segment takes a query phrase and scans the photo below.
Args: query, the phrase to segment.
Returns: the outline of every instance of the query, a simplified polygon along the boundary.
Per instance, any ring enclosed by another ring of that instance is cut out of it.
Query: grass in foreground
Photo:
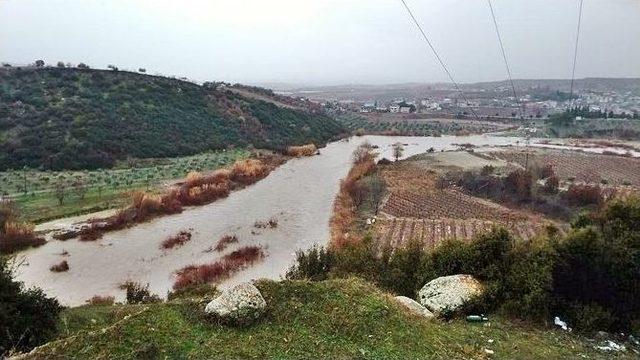
[[[195,304],[189,301],[133,306],[87,306],[65,310],[60,323],[65,338],[40,348],[31,358],[186,358],[263,358],[296,359],[323,358],[414,359],[434,358],[451,359],[488,358],[485,349],[493,350],[495,358],[521,359],[542,358],[611,358],[609,354],[593,349],[593,344],[582,338],[559,330],[533,327],[516,323],[500,318],[491,319],[490,325],[466,323],[462,321],[445,322],[431,322],[409,315],[390,297],[371,285],[360,280],[349,279],[318,282],[296,281],[260,281],[257,285],[268,303],[268,313],[256,324],[247,328],[236,328],[210,323],[202,315],[206,300]],[[633,356],[628,352],[617,356]]]

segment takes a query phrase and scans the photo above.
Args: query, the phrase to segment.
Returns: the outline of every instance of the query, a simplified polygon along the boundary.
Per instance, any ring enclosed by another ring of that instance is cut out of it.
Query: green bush
[[[126,299],[128,304],[143,304],[160,302],[162,300],[156,295],[150,293],[148,284],[144,286],[138,283],[128,281],[120,286],[126,290]]]
[[[286,276],[287,279],[307,279],[315,281],[327,280],[329,272],[333,266],[335,261],[335,257],[333,252],[322,247],[315,246],[305,252],[300,250],[296,252],[296,263],[287,271]]]
[[[613,203],[599,212],[583,216],[573,224],[577,227],[564,237],[553,230],[527,242],[517,242],[503,229],[494,229],[467,242],[453,239],[447,240],[430,251],[425,251],[420,243],[411,240],[406,247],[393,250],[377,248],[371,236],[367,234],[361,242],[347,245],[338,251],[315,248],[308,252],[298,254],[297,271],[290,272],[293,276],[319,280],[334,277],[358,276],[373,282],[388,291],[411,297],[427,282],[438,277],[456,274],[470,274],[483,281],[486,287],[485,294],[468,305],[465,310],[476,312],[498,311],[504,314],[524,319],[541,320],[559,316],[567,320],[572,327],[579,330],[640,331],[640,303],[637,299],[640,293],[640,200],[634,199]]]
[[[0,358],[10,350],[16,350],[24,352],[31,350],[32,348],[48,341],[56,335],[58,318],[61,307],[55,299],[46,297],[42,291],[38,289],[25,290],[22,283],[14,281],[6,259],[0,258]]]

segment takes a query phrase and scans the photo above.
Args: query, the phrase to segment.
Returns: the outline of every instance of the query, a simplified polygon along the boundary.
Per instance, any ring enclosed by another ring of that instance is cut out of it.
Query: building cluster
[[[576,96],[572,99],[567,96],[551,96],[547,94],[542,96],[534,91],[528,94],[524,92],[517,97],[504,95],[505,91],[497,89],[494,93],[487,91],[470,92],[465,100],[455,96],[434,96],[415,98],[403,98],[391,100],[384,100],[360,101],[345,99],[334,101],[323,101],[322,105],[334,110],[367,113],[397,113],[406,114],[415,113],[441,115],[476,115],[487,118],[545,118],[555,113],[561,112],[573,107],[586,107],[593,111],[599,111],[617,114],[640,114],[640,96],[631,92],[621,93],[611,91],[607,92],[581,91],[576,92]]]

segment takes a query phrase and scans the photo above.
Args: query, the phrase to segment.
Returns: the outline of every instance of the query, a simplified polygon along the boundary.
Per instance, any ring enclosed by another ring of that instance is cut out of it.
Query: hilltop
[[[260,281],[256,284],[267,302],[267,314],[258,323],[244,328],[215,323],[206,317],[203,310],[207,302],[204,298],[176,299],[163,303],[136,305],[91,305],[65,310],[61,316],[59,340],[44,345],[28,355],[29,359],[74,357],[81,358],[129,357],[138,358],[260,358],[295,359],[323,358],[402,359],[480,359],[490,357],[487,350],[493,351],[498,358],[606,358],[612,355],[593,349],[596,343],[567,332],[517,323],[501,318],[492,318],[489,324],[475,324],[457,320],[449,322],[432,321],[410,314],[389,295],[359,279],[316,281]],[[634,356],[620,353],[621,358]]]
[[[15,169],[24,167],[46,169],[91,169],[112,167],[117,161],[132,158],[155,158],[191,155],[205,151],[237,147],[252,147],[278,150],[293,145],[308,143],[321,144],[345,132],[338,123],[311,107],[289,102],[267,90],[240,86],[221,86],[217,83],[196,84],[178,79],[113,70],[44,67],[40,68],[6,68],[0,70],[0,170]]]

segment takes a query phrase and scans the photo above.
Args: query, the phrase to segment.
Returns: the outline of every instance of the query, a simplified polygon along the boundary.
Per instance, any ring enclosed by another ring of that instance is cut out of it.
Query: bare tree
[[[88,190],[88,188],[87,184],[85,180],[79,177],[78,177],[74,183],[73,184],[74,191],[78,196],[83,201]]]
[[[399,142],[392,144],[393,148],[393,155],[395,159],[395,161],[397,161],[403,156],[404,150],[403,144]]]
[[[386,191],[386,184],[379,176],[375,175],[370,177],[367,181],[368,195],[368,202],[375,215],[377,215],[381,203],[384,195]]]
[[[64,199],[66,195],[67,190],[67,186],[65,181],[61,179],[56,183],[54,191],[55,195],[58,200],[59,205],[63,205]]]
[[[369,142],[365,141],[354,150],[353,155],[353,162],[357,164],[373,158],[372,150],[373,148],[371,144]]]

